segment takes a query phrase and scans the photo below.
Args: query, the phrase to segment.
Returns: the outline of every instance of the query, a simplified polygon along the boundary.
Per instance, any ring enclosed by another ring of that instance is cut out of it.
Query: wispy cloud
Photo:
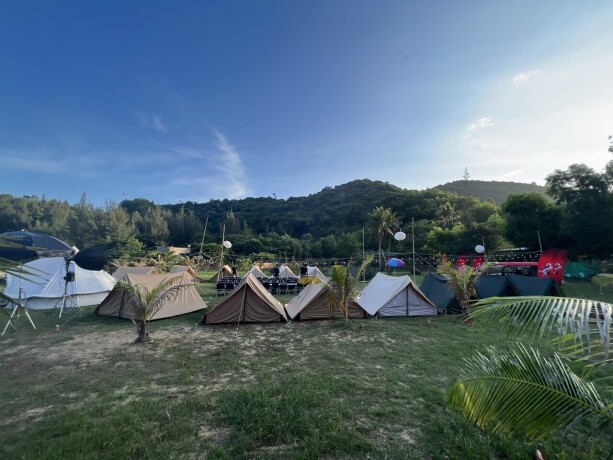
[[[498,176],[499,179],[503,179],[522,174],[525,171],[522,169],[518,169]]]
[[[50,174],[63,174],[69,172],[69,162],[60,158],[53,158],[53,156],[45,152],[32,152],[9,150],[2,149],[0,152],[0,162],[6,170],[14,170],[27,171]]]
[[[489,117],[482,117],[473,122],[466,125],[460,136],[461,139],[469,140],[473,139],[477,131],[493,126],[495,124],[492,117],[488,116]]]
[[[168,130],[166,126],[163,121],[163,117],[157,114],[151,115],[146,115],[139,111],[135,111],[133,114],[142,127],[151,128],[157,131],[166,133]]]
[[[533,77],[541,73],[541,69],[536,69],[534,70],[533,70],[522,72],[514,76],[513,76],[512,80],[514,84],[521,84],[526,82],[532,78]]]
[[[231,144],[225,135],[211,127],[214,138],[214,150],[205,150],[193,147],[174,146],[169,149],[177,154],[199,161],[199,165],[184,174],[179,174],[175,172],[172,184],[184,187],[188,187],[192,190],[190,200],[197,201],[205,201],[212,198],[219,198],[238,199],[246,197],[251,192],[247,185],[246,169],[241,156],[235,146]],[[194,170],[198,171],[195,175]]]

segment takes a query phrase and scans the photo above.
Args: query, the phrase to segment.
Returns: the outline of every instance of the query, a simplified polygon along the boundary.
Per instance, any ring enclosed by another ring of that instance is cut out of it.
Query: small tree
[[[162,306],[166,301],[173,298],[182,286],[178,284],[182,278],[178,276],[169,279],[159,284],[150,290],[142,286],[134,285],[120,281],[115,285],[114,290],[123,290],[131,294],[128,301],[134,314],[134,320],[137,325],[137,337],[134,343],[141,343],[148,340],[148,335],[146,330],[147,324],[154,315]]]
[[[464,312],[467,312],[472,300],[476,295],[476,290],[475,283],[480,273],[469,266],[465,266],[460,268],[454,267],[451,262],[445,257],[443,257],[440,265],[438,266],[437,271],[448,279],[448,283],[454,293],[458,299]]]
[[[372,261],[374,256],[370,255],[363,261],[358,270],[355,277],[352,276],[348,266],[338,265],[333,266],[331,272],[331,280],[328,285],[329,289],[329,301],[331,306],[339,308],[343,314],[345,320],[348,320],[350,306],[354,299],[357,289],[357,281],[360,277],[365,269]]]

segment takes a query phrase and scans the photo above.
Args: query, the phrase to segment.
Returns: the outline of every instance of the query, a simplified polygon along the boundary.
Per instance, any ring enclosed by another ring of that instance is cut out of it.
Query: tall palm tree
[[[150,290],[142,286],[134,285],[120,281],[115,285],[114,290],[124,290],[131,294],[129,302],[135,317],[133,318],[137,325],[137,338],[134,343],[141,343],[148,340],[148,335],[146,330],[147,324],[154,315],[162,306],[165,302],[175,296],[183,285],[178,284],[182,278],[178,276],[169,279],[159,284]]]
[[[329,291],[329,300],[330,304],[339,308],[344,316],[345,320],[348,320],[349,316],[350,305],[354,300],[357,290],[357,281],[360,277],[366,268],[372,261],[374,257],[371,255],[364,259],[359,268],[355,277],[352,276],[348,266],[338,265],[333,266],[331,272],[331,279],[328,285]]]
[[[463,372],[449,387],[446,396],[448,403],[462,412],[467,418],[481,427],[495,431],[522,432],[530,438],[539,439],[587,417],[593,418],[609,428],[613,427],[613,404],[602,397],[593,384],[573,372],[565,361],[577,361],[585,367],[612,365],[608,357],[611,340],[612,304],[582,299],[547,297],[511,297],[480,300],[472,306],[469,317],[479,324],[495,327],[505,333],[545,340],[558,348],[549,356],[543,356],[535,349],[518,344],[517,349],[501,350],[493,347],[466,360]],[[568,346],[567,340],[571,340],[574,345]]]
[[[395,213],[393,213],[391,209],[380,206],[373,209],[369,215],[370,220],[369,227],[372,234],[378,239],[378,256],[379,268],[382,269],[382,249],[384,238],[393,235],[393,230],[398,224],[398,218]]]

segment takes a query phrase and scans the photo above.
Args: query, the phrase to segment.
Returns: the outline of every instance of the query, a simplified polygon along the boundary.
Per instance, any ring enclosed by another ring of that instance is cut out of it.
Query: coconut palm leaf
[[[350,306],[354,299],[357,289],[357,281],[364,271],[374,258],[371,254],[363,260],[354,278],[347,267],[340,265],[334,265],[331,270],[331,277],[328,286],[328,294],[330,306],[337,306],[343,313],[346,320],[348,319]]]
[[[553,334],[572,337],[576,342],[586,347],[589,353],[597,352],[591,347],[596,339],[606,355],[609,351],[611,340],[611,325],[613,314],[613,305],[607,303],[575,298],[541,297],[505,297],[503,298],[491,298],[480,300],[473,305],[469,317],[487,326],[493,326],[508,334],[528,334],[534,337],[543,338]]]
[[[487,348],[487,354],[479,353],[465,361],[465,367],[459,377],[448,389],[446,399],[449,404],[462,412],[468,419],[482,428],[494,431],[521,432],[531,439],[541,438],[561,428],[565,427],[586,417],[594,417],[599,421],[610,425],[613,420],[613,413],[610,406],[600,397],[593,384],[584,382],[555,354],[551,357],[541,356],[538,351],[519,344],[516,351],[502,351],[493,347]]]

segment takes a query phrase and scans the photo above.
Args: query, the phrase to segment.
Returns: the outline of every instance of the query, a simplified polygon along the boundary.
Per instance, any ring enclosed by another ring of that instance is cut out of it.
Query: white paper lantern
[[[406,238],[406,234],[404,232],[400,231],[398,231],[398,232],[394,234],[394,238],[398,241],[402,241]]]
[[[228,241],[224,241],[223,244],[224,248],[229,249],[232,247],[232,243]]]
[[[480,254],[484,253],[485,249],[484,246],[479,244],[475,246],[475,251]]]

